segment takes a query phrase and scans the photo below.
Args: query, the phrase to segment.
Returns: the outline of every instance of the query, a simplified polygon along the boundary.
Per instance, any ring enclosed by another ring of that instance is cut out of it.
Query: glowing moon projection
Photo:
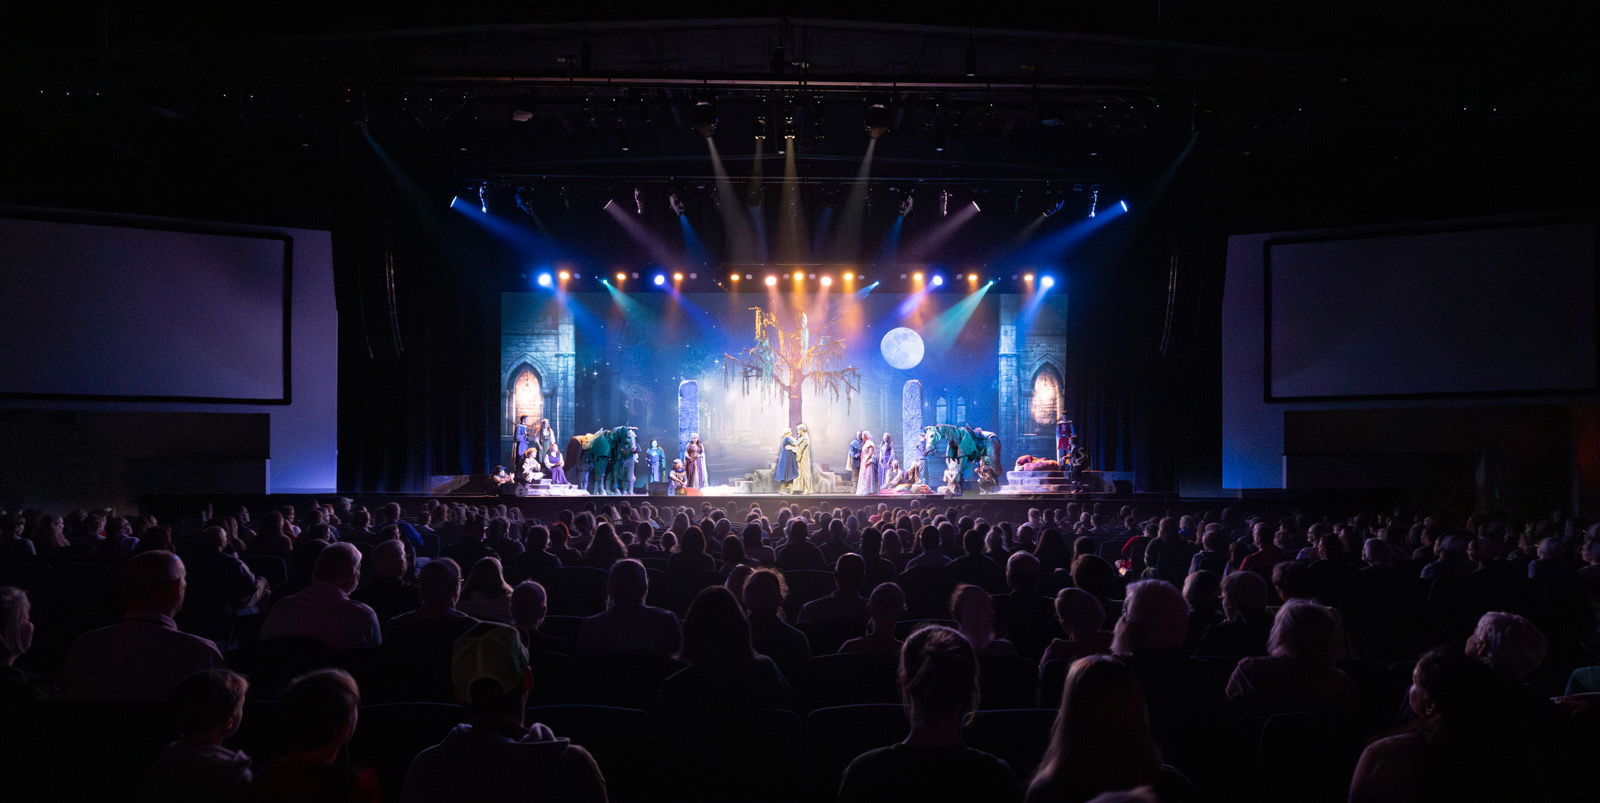
[[[902,326],[888,331],[881,340],[880,349],[885,360],[895,369],[906,370],[916,367],[924,359],[925,347],[922,338],[913,330]]]

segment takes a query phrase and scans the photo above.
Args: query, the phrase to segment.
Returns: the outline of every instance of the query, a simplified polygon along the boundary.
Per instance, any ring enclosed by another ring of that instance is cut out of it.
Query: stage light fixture
[[[784,112],[783,125],[783,139],[791,141],[796,138],[796,120],[793,111],[789,110]]]
[[[681,217],[686,214],[686,208],[677,193],[671,193],[668,197],[668,202],[671,209],[677,216]]]
[[[480,208],[482,213],[487,214],[487,194],[488,190],[486,182],[478,187],[478,197],[480,201]]]
[[[711,98],[702,98],[694,101],[690,111],[690,127],[703,137],[708,139],[712,137],[715,131],[719,120],[714,102]]]
[[[1042,213],[1042,217],[1048,218],[1061,211],[1065,204],[1065,199],[1055,201],[1052,205],[1047,206]]]
[[[735,273],[729,275],[730,281],[734,282],[738,282],[741,278],[739,274]]]
[[[1053,277],[1046,275],[1040,281],[1040,286],[1044,289],[1049,289],[1055,285],[1055,280]]]
[[[672,276],[674,282],[680,282],[684,280],[684,275],[680,272],[675,272]]]
[[[931,281],[932,286],[937,287],[944,285],[944,279],[942,275],[934,275]]]
[[[558,279],[564,283],[572,278],[572,274],[568,270],[563,270],[558,273]]]
[[[898,211],[899,216],[903,218],[911,212],[914,205],[914,199],[911,194],[907,194],[899,206]]]
[[[449,203],[448,208],[454,209],[459,200],[459,196],[452,196],[452,197]]]
[[[1099,189],[1096,187],[1091,190],[1091,197],[1088,215],[1089,219],[1096,217]]]
[[[777,277],[773,275],[768,275],[764,281],[765,285],[769,287],[775,287],[777,283]]]
[[[820,282],[821,286],[826,287],[831,287],[833,283],[833,280],[831,276],[825,275],[821,277]]]
[[[1129,206],[1125,200],[1120,200],[1119,204],[1123,212],[1125,213],[1129,211]]]
[[[942,190],[939,195],[939,212],[942,217],[948,216],[949,212],[949,205],[951,194],[948,190]]]
[[[643,196],[641,189],[636,186],[633,190],[633,196],[636,212],[636,214],[642,216],[644,211]]]
[[[754,121],[755,129],[755,140],[766,141],[769,119],[767,113],[763,110],[755,115]]]
[[[616,281],[620,284],[626,280],[626,274],[622,272],[618,272],[615,276]]]
[[[876,140],[893,129],[894,121],[894,115],[886,100],[869,100],[864,113],[864,123],[867,134],[871,139]]]
[[[920,272],[916,272],[911,275],[914,282],[922,282],[924,279],[924,274]]]
[[[1033,282],[1035,278],[1034,274],[1028,273],[1023,276],[1024,282]]]
[[[751,280],[753,279],[753,275],[751,274],[745,274],[743,278],[746,280]]]
[[[966,276],[969,283],[976,283],[978,280],[978,275],[974,273],[970,273]]]
[[[537,275],[536,281],[539,286],[549,288],[552,284],[552,275],[548,272],[542,272]]]
[[[615,199],[609,199],[603,207],[602,206],[603,211],[608,210],[612,206],[616,204]]]
[[[666,278],[663,274],[656,274],[653,278],[653,284],[657,286],[661,286],[665,284]]]
[[[981,213],[981,208],[975,200],[970,202],[971,205],[975,211]]]

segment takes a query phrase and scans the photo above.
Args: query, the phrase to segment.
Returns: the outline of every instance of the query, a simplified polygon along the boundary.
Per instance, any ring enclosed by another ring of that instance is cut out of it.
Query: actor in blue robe
[[[647,466],[649,474],[649,482],[658,483],[666,481],[666,454],[659,444],[658,440],[653,439],[649,448],[646,453]]]
[[[796,460],[795,446],[796,442],[790,430],[786,429],[783,433],[778,450],[774,468],[774,479],[780,493],[791,493],[791,484],[798,476],[798,468]]]
[[[519,416],[513,434],[513,465],[520,465],[526,452],[530,445],[529,440],[528,415]]]

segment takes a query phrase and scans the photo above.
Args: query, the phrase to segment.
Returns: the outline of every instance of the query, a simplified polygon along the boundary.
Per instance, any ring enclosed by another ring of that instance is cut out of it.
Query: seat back
[[[1019,778],[1029,778],[1041,760],[1048,745],[1057,714],[1057,709],[1026,707],[1022,708],[977,711],[963,731],[963,739],[968,746],[990,753],[1006,761]]]
[[[604,611],[606,595],[607,571],[597,568],[581,566],[564,566],[541,574],[537,579],[546,587],[549,613],[555,615],[584,617]]]
[[[805,634],[813,655],[834,654],[844,642],[864,635],[866,630],[866,622],[850,619],[832,619],[799,623],[794,626]]]
[[[979,656],[980,708],[1008,709],[1032,707],[1035,703],[1037,670],[1035,664],[1024,659],[1005,656]]]
[[[785,602],[785,609],[792,621],[797,621],[799,612],[805,604],[830,594],[836,588],[832,572],[815,570],[787,570],[782,573],[788,589],[788,596]]]
[[[384,790],[383,799],[398,800],[407,768],[419,752],[440,742],[453,727],[462,721],[461,706],[426,702],[398,702],[363,706],[359,712],[357,729],[348,746],[350,764],[370,768],[377,774]]]
[[[642,709],[654,707],[662,681],[685,666],[682,662],[668,656],[652,653],[625,652],[621,653],[601,653],[579,657],[575,666],[577,701],[586,704]]]
[[[551,728],[555,735],[585,748],[594,758],[606,780],[609,799],[620,803],[649,799],[649,792],[661,788],[657,782],[661,763],[673,750],[662,745],[654,719],[645,710],[598,705],[563,704],[535,706],[527,709],[525,721],[529,724],[541,723]]]
[[[896,679],[898,656],[893,654],[841,653],[814,657],[808,665],[801,699],[807,709],[871,703],[900,703],[899,691]]]
[[[896,743],[905,737],[909,727],[904,707],[898,704],[863,704],[820,708],[811,712],[805,719],[804,740],[804,765],[814,800],[831,800],[835,798],[844,769],[861,753]]]

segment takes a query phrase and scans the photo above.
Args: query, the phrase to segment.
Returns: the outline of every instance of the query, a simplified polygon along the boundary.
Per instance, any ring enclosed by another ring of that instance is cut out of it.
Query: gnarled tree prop
[[[844,365],[846,341],[831,335],[837,321],[830,321],[813,341],[806,316],[801,314],[797,330],[787,331],[779,324],[774,314],[760,307],[750,307],[755,314],[755,344],[737,354],[725,354],[725,384],[730,384],[736,375],[741,379],[743,394],[747,396],[755,389],[765,401],[787,399],[789,408],[788,425],[793,428],[803,422],[803,402],[807,383],[814,393],[831,393],[834,399],[844,396],[848,408],[853,394],[859,392],[859,371],[855,366]]]

